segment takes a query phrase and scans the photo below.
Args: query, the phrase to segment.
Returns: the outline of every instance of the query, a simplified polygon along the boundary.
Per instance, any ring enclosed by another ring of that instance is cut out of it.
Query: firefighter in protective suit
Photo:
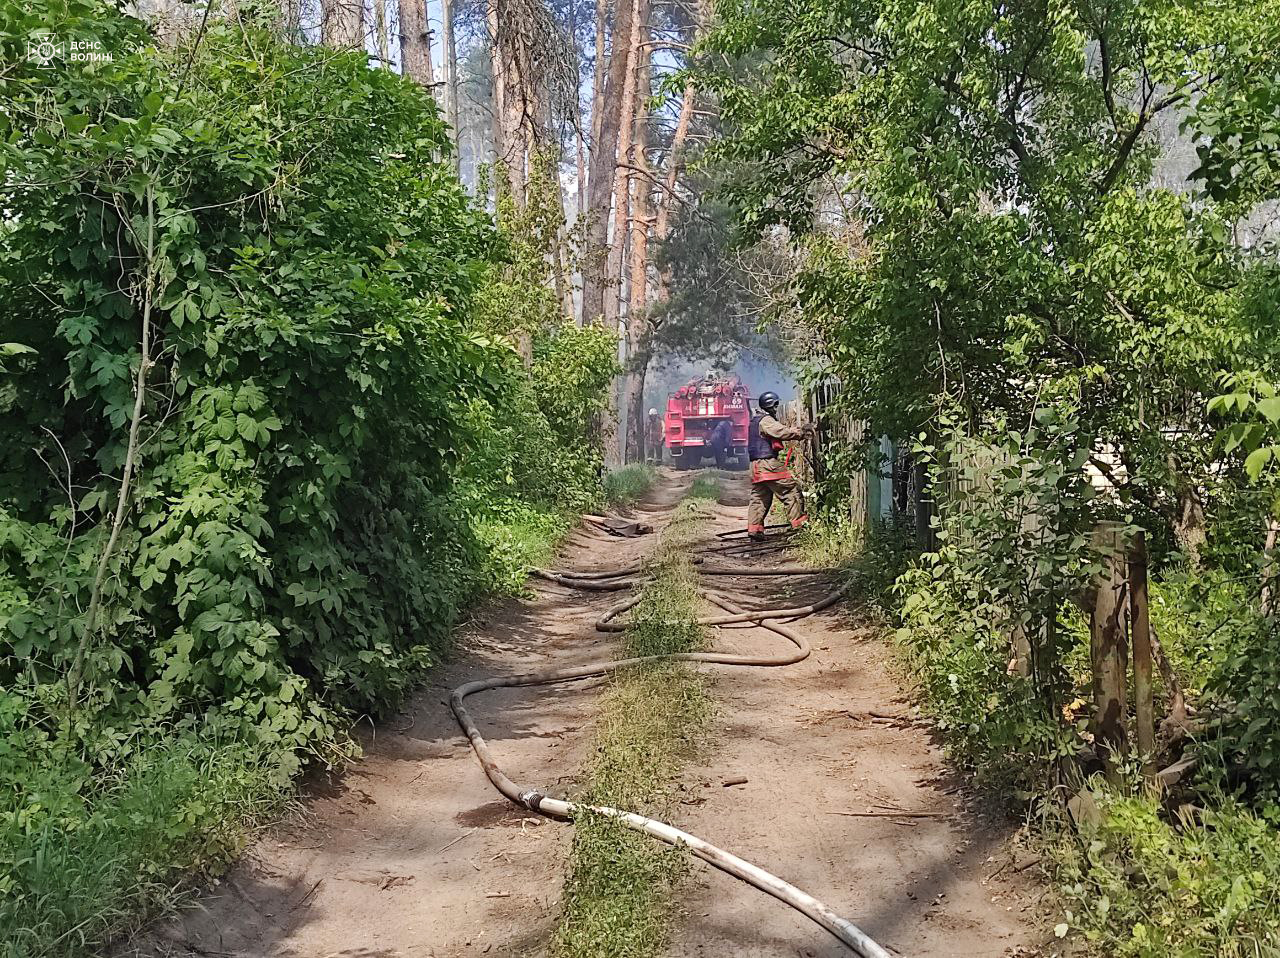
[[[661,464],[663,453],[663,423],[656,408],[649,408],[646,426],[646,441],[648,453],[648,461]]]
[[[803,427],[787,426],[775,418],[780,402],[778,394],[768,390],[757,398],[758,413],[749,421],[748,451],[752,484],[748,515],[748,537],[754,540],[763,539],[767,516],[776,495],[786,508],[792,528],[801,528],[807,521],[803,491],[789,469],[791,451],[784,452],[784,443],[805,438],[813,433],[814,428],[810,423]]]

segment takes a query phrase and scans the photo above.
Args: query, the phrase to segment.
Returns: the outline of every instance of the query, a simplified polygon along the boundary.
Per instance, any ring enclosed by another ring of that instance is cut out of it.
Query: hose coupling
[[[518,795],[521,803],[532,811],[537,812],[541,811],[541,802],[545,796],[536,790],[529,790]]]

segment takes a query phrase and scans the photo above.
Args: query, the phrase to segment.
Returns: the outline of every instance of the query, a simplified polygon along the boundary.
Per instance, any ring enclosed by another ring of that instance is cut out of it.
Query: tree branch
[[[68,677],[68,714],[75,710],[88,647],[97,629],[107,571],[123,526],[138,448],[140,423],[145,409],[146,379],[150,364],[151,316],[156,276],[154,183],[149,182],[146,190],[147,228],[145,243],[146,269],[143,287],[143,303],[141,325],[140,359],[135,381],[135,397],[121,482],[109,537],[100,555],[91,592],[84,627]]]

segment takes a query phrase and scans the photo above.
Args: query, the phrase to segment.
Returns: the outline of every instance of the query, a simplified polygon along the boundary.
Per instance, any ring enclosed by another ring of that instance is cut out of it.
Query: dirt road
[[[892,677],[889,651],[878,634],[847,607],[841,606],[796,623],[814,648],[808,660],[784,669],[720,669],[712,673],[717,711],[711,749],[685,773],[681,827],[773,871],[827,903],[887,947],[912,958],[1038,954],[1033,945],[1044,926],[1027,913],[1039,892],[1025,873],[988,880],[1009,858],[1010,824],[980,818]],[[845,958],[849,952],[814,924],[749,887],[701,867],[696,888],[683,897],[683,916],[667,954],[673,958],[700,956]],[[762,607],[796,607],[822,595],[829,588],[794,578],[725,578],[714,584]],[[719,629],[711,642],[716,649],[747,654],[777,648],[780,639],[763,629]],[[740,527],[748,487],[725,482],[715,532]],[[761,558],[759,565],[777,564],[777,555]],[[742,778],[746,784],[726,786],[722,783]]]
[[[260,840],[223,882],[201,894],[192,908],[116,952],[119,956],[273,958],[394,958],[546,955],[557,912],[570,828],[515,809],[499,798],[482,774],[447,706],[448,689],[476,677],[577,664],[608,656],[616,638],[595,633],[593,621],[614,597],[537,584],[534,599],[493,602],[459,638],[459,654],[407,707],[402,717],[365,735],[365,757],[337,781],[315,785],[299,813]],[[686,776],[678,824],[779,874],[827,902],[904,955],[929,956],[1030,954],[1031,931],[1021,912],[1033,891],[1025,874],[1004,885],[985,881],[998,866],[1007,830],[974,820],[923,729],[911,723],[900,693],[885,671],[887,653],[874,635],[836,614],[804,620],[816,652],[808,661],[786,669],[716,669],[714,742]],[[589,745],[597,681],[549,689],[502,690],[479,698],[473,708],[502,765],[517,779],[557,792],[569,786]],[[775,901],[718,873],[699,870],[686,893],[669,951],[670,956],[832,956],[848,954],[834,940]],[[622,540],[578,531],[564,546],[562,567],[589,570],[630,562],[652,548],[657,536]],[[670,474],[637,515],[660,529],[689,482],[689,474]],[[745,477],[726,473],[716,529],[740,527],[746,495]],[[745,596],[778,597],[794,586],[777,579],[725,580],[715,586]],[[744,651],[780,641],[761,629],[720,630],[716,647]],[[912,818],[848,817],[841,812],[886,811],[877,804],[918,814]],[[744,785],[722,787],[729,777],[746,777]]]

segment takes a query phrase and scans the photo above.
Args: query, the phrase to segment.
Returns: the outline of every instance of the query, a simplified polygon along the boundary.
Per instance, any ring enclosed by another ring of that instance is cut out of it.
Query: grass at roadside
[[[858,590],[878,609],[888,613],[896,601],[890,592],[898,577],[907,569],[914,556],[912,532],[902,524],[888,521],[873,524],[868,529],[854,522],[844,514],[823,516],[808,525],[792,542],[798,559],[809,566],[841,569],[842,573],[857,580]]]
[[[608,473],[604,480],[604,493],[606,504],[614,506],[628,506],[638,501],[646,494],[656,481],[657,473],[652,466],[645,464],[631,464]]]
[[[603,817],[587,815],[576,823],[562,914],[555,944],[558,958],[648,958],[659,953],[665,939],[672,891],[685,869],[685,855]],[[690,754],[710,713],[710,701],[703,680],[682,663],[656,663],[620,672],[602,698],[594,755],[586,770],[582,801],[664,817],[671,805],[670,785],[682,761]],[[700,496],[688,498],[679,506],[657,549],[654,578],[644,587],[624,639],[624,654],[634,656],[690,651],[700,647],[703,637],[696,620],[695,573],[688,560],[688,548],[705,515],[700,500],[715,495],[714,488],[704,486]]]
[[[73,761],[50,763],[39,773],[44,777],[0,802],[0,955],[4,958],[59,958],[100,953],[96,945],[138,926],[146,917],[172,905],[194,877],[214,873],[242,849],[258,824],[280,809],[287,791],[286,783],[261,754],[243,745],[178,737],[141,744],[112,782],[97,781],[88,799],[70,798],[88,790],[64,779],[80,766]],[[40,800],[58,804],[33,813]]]
[[[704,474],[696,477],[690,486],[687,496],[692,499],[717,499],[720,492],[719,480],[714,476]]]
[[[544,565],[554,554],[557,546],[576,521],[576,516],[534,507],[513,501],[475,524],[476,536],[486,549],[486,568],[487,588],[491,591],[508,594],[517,594],[523,589],[531,567]]]

